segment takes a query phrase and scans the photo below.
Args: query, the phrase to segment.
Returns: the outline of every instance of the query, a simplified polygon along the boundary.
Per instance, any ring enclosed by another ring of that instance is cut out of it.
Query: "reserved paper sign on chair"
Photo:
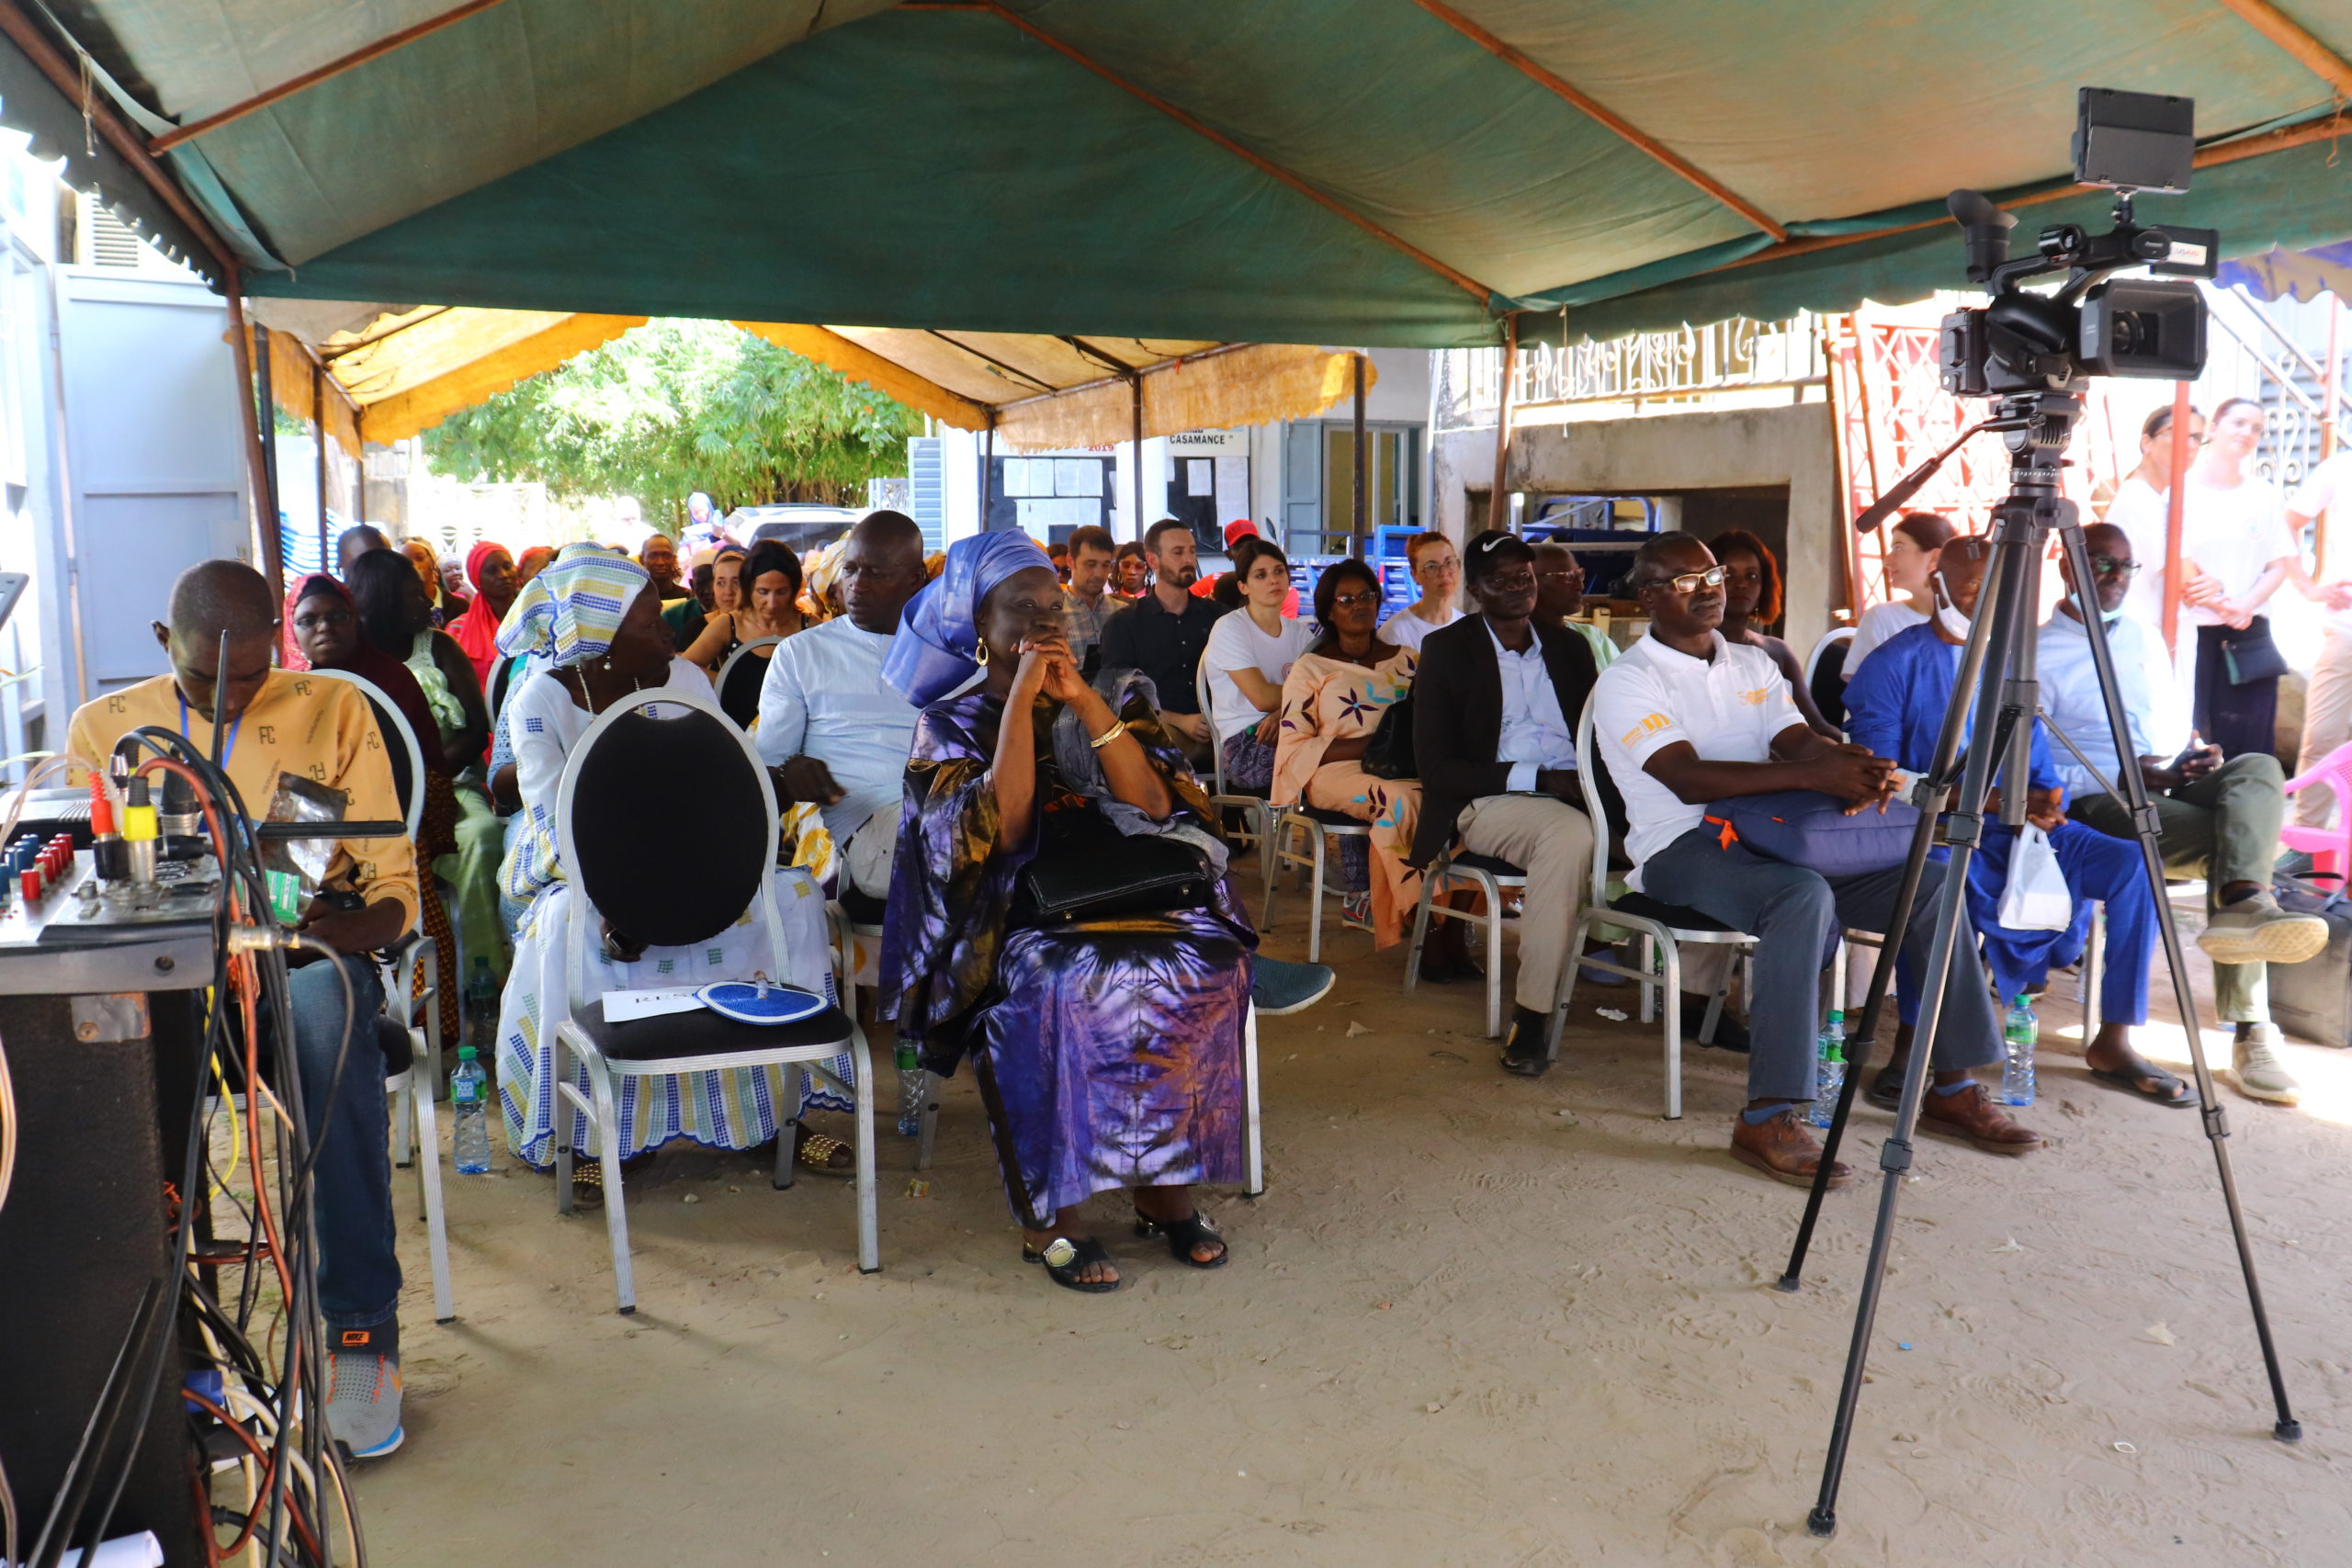
[[[702,1010],[703,1004],[695,987],[678,987],[611,990],[602,998],[605,1022],[615,1023],[663,1015]]]

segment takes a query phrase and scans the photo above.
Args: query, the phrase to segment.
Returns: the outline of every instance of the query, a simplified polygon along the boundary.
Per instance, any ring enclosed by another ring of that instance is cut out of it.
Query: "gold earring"
[[[984,669],[988,666],[989,660],[989,646],[984,639],[978,642],[977,652],[976,660],[978,666]]]

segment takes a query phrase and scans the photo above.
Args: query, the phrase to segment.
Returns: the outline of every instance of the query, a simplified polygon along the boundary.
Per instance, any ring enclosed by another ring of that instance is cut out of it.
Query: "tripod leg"
[[[1905,1064],[1895,1125],[1881,1150],[1882,1190],[1817,1501],[1806,1521],[1812,1534],[1825,1537],[1835,1533],[1837,1499],[1861,1389],[1871,1332],[1883,1282],[1902,1179],[1912,1168],[1914,1135],[1951,981],[1951,960],[1966,920],[1965,894],[1969,864],[1984,828],[1983,809],[1994,771],[2008,755],[2007,741],[2018,715],[2003,704],[2017,643],[2033,631],[2032,609],[2038,605],[2038,543],[2030,523],[2005,512],[1996,529],[1996,543],[1961,673],[1976,675],[1973,689],[1966,680],[1956,682],[1941,734],[1955,744],[1971,714],[1999,716],[1968,746],[1957,806],[1946,833],[1952,849],[1937,897],[1937,915],[1913,1047]],[[1885,932],[1890,947],[1899,946],[1907,931],[1907,922]]]
[[[1871,1055],[1905,931],[1915,908],[1919,883],[1967,730],[1967,709],[1954,701],[1944,716],[1919,801],[1920,819],[1906,856],[1904,874],[1873,970],[1860,1024],[1849,1039],[1861,1042],[1861,1050],[1849,1049],[1847,1071],[1787,1267],[1776,1288],[1792,1293],[1801,1287],[1802,1271],[1837,1156],[1840,1148],[1862,1074]],[[1981,613],[1973,625],[1954,685],[1955,698],[1976,690],[1986,659],[1992,633],[1991,616]]]
[[[1900,933],[1907,929],[1934,834],[1939,804],[1944,790],[1935,789],[1929,804],[1923,807],[1907,855],[1903,877],[1873,968],[1860,1024],[1849,1039],[1847,1067],[1833,1117],[1824,1137],[1820,1163],[1814,1179],[1786,1269],[1776,1287],[1786,1293],[1801,1289],[1803,1268],[1861,1078],[1873,1047],[1901,948]]]
[[[2258,1343],[2274,1401],[2274,1437],[2290,1443],[2301,1439],[2301,1425],[2293,1417],[2260,1286],[2227,1145],[2228,1127],[2204,1050],[2181,939],[2165,894],[2159,820],[2138,767],[2104,621],[2094,605],[2086,607],[2085,627],[2118,761],[2116,783],[2132,815],[2148,883],[2157,907],[2158,927],[2198,1088],[2201,1119],[2214,1158]],[[2094,582],[2080,524],[2070,505],[2060,534],[2073,583]]]

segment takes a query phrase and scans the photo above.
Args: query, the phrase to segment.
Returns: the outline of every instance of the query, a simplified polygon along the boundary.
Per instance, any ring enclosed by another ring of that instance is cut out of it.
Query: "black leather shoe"
[[[1523,1008],[1516,1008],[1511,1030],[1500,1057],[1500,1063],[1505,1070],[1515,1075],[1529,1077],[1542,1076],[1551,1066],[1544,1048],[1550,1015]]]
[[[1742,1054],[1751,1051],[1748,1028],[1726,1009],[1718,1021],[1713,1041],[1707,1043],[1712,1048]],[[1685,992],[1681,998],[1683,1024],[1687,1039],[1692,1043],[1700,1043],[1699,1034],[1710,998]]]

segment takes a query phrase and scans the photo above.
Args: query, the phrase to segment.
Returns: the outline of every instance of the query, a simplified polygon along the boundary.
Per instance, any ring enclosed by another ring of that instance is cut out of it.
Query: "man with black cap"
[[[1531,547],[1514,534],[1492,529],[1472,539],[1464,553],[1468,590],[1480,612],[1428,633],[1423,644],[1413,692],[1414,747],[1424,795],[1410,859],[1424,868],[1454,839],[1468,852],[1507,862],[1526,873],[1513,1025],[1501,1058],[1506,1070],[1530,1077],[1545,1070],[1544,1035],[1577,911],[1587,888],[1594,840],[1575,774],[1575,724],[1598,673],[1590,647],[1576,633],[1536,620],[1537,578]],[[1425,979],[1461,977],[1443,958],[1424,966]]]

